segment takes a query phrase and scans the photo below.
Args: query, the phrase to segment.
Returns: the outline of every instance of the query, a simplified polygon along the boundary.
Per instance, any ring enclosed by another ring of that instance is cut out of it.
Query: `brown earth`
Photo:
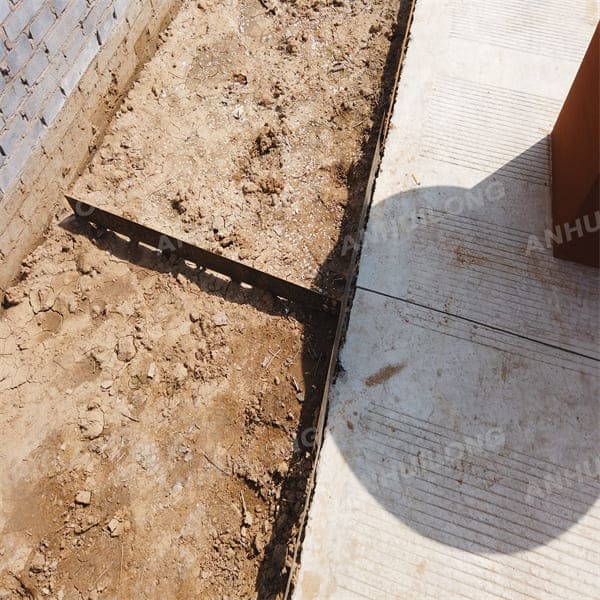
[[[120,237],[66,219],[66,210],[43,244],[23,263],[18,283],[6,293],[0,324],[0,598],[120,598],[280,598],[285,585],[312,461],[312,436],[336,324],[332,319],[140,247],[132,248]],[[233,1],[186,3],[163,36],[162,46],[140,74],[87,169],[75,186],[74,194],[129,217],[274,274],[340,296],[350,259],[342,240],[355,230],[375,141],[393,76],[401,34],[397,29],[399,1]]]

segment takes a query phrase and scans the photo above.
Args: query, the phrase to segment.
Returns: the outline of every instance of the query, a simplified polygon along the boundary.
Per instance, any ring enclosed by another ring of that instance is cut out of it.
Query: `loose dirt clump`
[[[312,441],[336,323],[332,316],[314,313],[274,297],[70,219],[65,211],[42,245],[24,261],[17,281],[4,295],[0,327],[0,598],[96,599],[101,598],[220,599],[281,598],[291,565],[291,552],[313,462]],[[155,57],[144,67],[75,189],[74,194],[153,227],[274,274],[340,296],[350,258],[341,240],[355,234],[356,218],[362,204],[375,136],[381,120],[400,34],[395,32],[400,1],[206,2],[184,2]]]

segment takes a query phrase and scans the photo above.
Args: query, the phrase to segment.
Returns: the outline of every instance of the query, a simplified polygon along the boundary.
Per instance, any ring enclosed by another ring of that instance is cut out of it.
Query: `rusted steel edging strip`
[[[297,302],[309,308],[335,314],[339,312],[339,301],[314,290],[293,283],[185,242],[173,236],[134,222],[128,219],[86,203],[66,194],[66,198],[75,214],[79,218],[128,237],[131,241],[140,242],[190,261],[197,265],[230,277],[234,281],[243,282],[272,293],[277,296]]]
[[[392,116],[402,68],[408,43],[417,0],[409,0],[408,14],[402,44],[395,71],[394,82],[386,113],[379,130],[365,194],[357,228],[358,238],[354,246],[349,268],[345,291],[341,301],[338,316],[338,321],[325,383],[323,397],[315,429],[313,452],[315,456],[314,464],[306,487],[306,498],[301,517],[293,554],[293,560],[284,594],[284,600],[291,600],[297,570],[312,497],[316,483],[316,476],[327,416],[330,390],[335,378],[338,355],[345,333],[355,289],[355,284],[362,245],[362,238],[372,200],[376,178],[378,174],[384,147]]]

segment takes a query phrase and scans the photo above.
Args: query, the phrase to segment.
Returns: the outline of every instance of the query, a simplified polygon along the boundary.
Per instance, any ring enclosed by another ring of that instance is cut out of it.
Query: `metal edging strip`
[[[345,332],[351,306],[354,295],[355,284],[361,248],[359,244],[355,244],[349,268],[346,286],[340,305],[337,327],[330,359],[315,435],[315,461],[308,482],[305,502],[294,549],[293,559],[284,595],[283,600],[291,600],[295,574],[299,565],[298,560],[316,481],[316,475],[327,415],[329,392],[334,379],[338,355]],[[397,64],[391,96],[385,117],[380,127],[360,216],[357,229],[360,242],[366,225],[367,217],[372,200],[375,182],[379,169],[383,153],[384,143],[386,139],[394,107],[399,81],[408,43],[410,30],[414,15],[417,0],[410,0],[410,6],[400,53]]]
[[[234,281],[243,282],[272,293],[277,296],[297,302],[309,308],[338,315],[340,305],[339,301],[314,290],[309,289],[204,249],[198,247],[170,235],[137,223],[118,215],[66,195],[68,201],[77,218],[93,223],[101,227],[126,236],[132,241],[145,243],[163,252],[173,254],[190,261],[197,265],[230,277]]]

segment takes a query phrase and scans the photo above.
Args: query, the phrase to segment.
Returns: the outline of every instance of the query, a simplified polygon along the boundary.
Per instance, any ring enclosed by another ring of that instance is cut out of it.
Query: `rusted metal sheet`
[[[230,277],[234,281],[243,282],[270,292],[277,296],[298,302],[306,307],[335,314],[339,312],[339,301],[314,290],[309,289],[198,247],[178,239],[170,235],[142,225],[110,212],[91,205],[67,195],[66,198],[77,217],[95,224],[101,227],[126,236],[132,241],[141,242],[168,254],[176,255],[197,265]]]
[[[553,256],[593,266],[600,267],[600,52],[600,25],[598,25],[588,49],[552,133],[553,215]]]

